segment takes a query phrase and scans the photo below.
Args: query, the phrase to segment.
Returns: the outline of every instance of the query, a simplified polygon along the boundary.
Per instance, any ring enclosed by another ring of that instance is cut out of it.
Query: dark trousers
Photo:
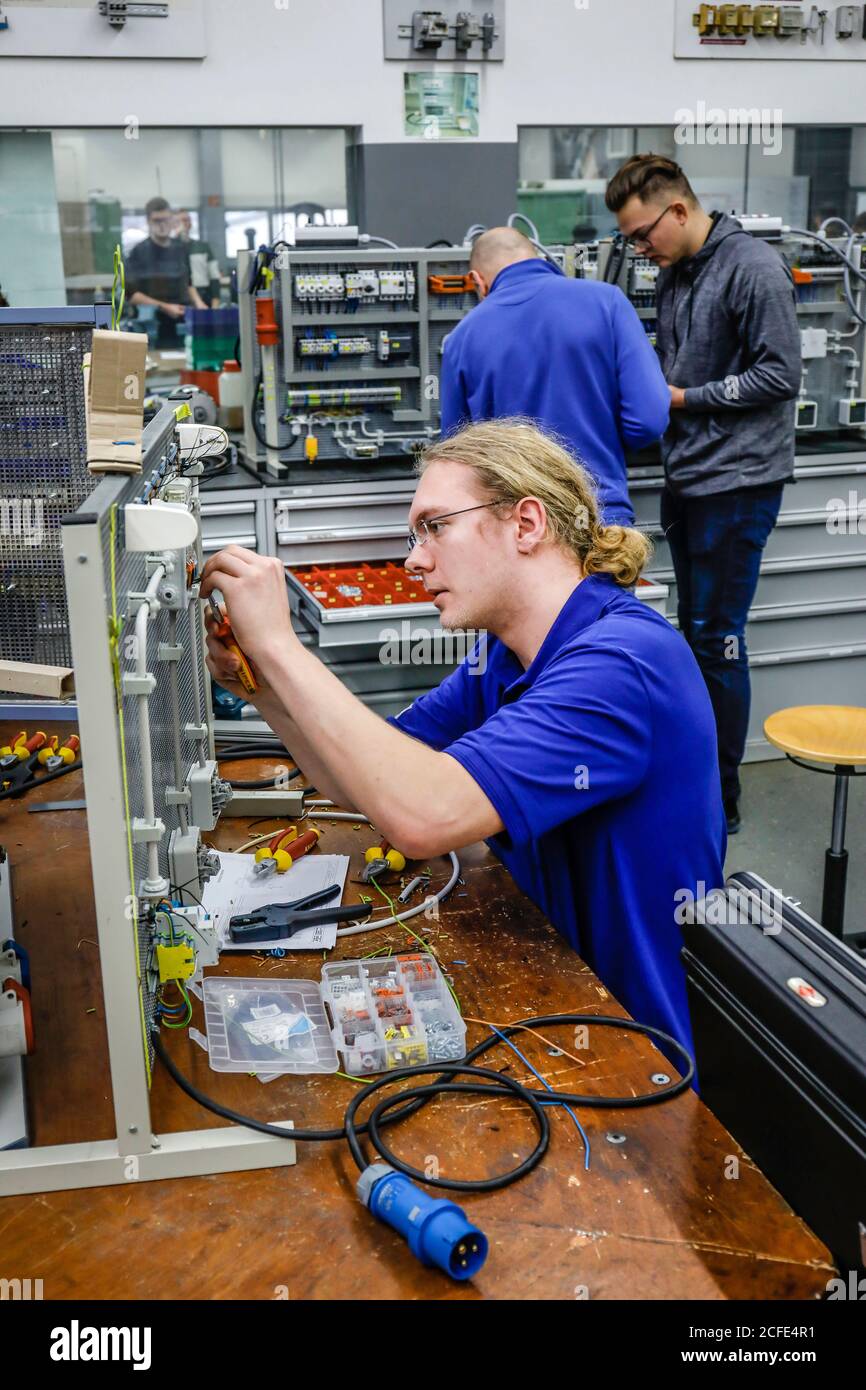
[[[746,619],[757,587],[762,551],[778,517],[784,484],[776,484],[696,497],[676,497],[666,486],[661,497],[661,523],[671,549],[678,591],[678,618],[680,629],[694,652],[708,688],[716,718],[722,791],[726,805],[736,801],[740,791],[738,770],[744,753],[750,715],[750,684],[745,635]]]

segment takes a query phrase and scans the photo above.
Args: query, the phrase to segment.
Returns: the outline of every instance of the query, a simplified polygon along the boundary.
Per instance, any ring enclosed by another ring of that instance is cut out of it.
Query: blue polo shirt
[[[665,433],[670,416],[670,390],[637,312],[619,288],[599,282],[569,279],[547,260],[532,259],[505,266],[496,277],[488,296],[461,320],[445,340],[441,371],[441,420],[443,436],[470,422],[513,416],[527,417],[562,437],[595,479],[606,522],[633,524],[634,514],[628,491],[625,450],[643,448]]]
[[[693,1051],[681,954],[683,891],[698,895],[722,885],[726,842],[713,711],[703,678],[686,641],[666,620],[605,576],[593,575],[580,582],[562,608],[530,668],[526,672],[513,652],[493,637],[436,688],[391,721],[404,732],[456,759],[479,785],[501,816],[505,831],[486,841],[519,885],[636,1020],[665,1030]]]

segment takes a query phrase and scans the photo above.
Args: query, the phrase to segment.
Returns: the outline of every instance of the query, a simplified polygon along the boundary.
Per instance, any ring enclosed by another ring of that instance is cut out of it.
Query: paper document
[[[205,884],[202,903],[213,919],[219,936],[220,950],[266,951],[279,947],[287,951],[331,949],[336,943],[337,924],[324,923],[300,930],[291,937],[242,945],[232,942],[229,935],[229,923],[232,916],[249,914],[268,904],[291,902],[337,883],[344,889],[349,863],[348,855],[307,855],[284,873],[273,873],[263,879],[253,874],[255,860],[252,854],[219,851],[220,872]],[[339,906],[340,899],[334,899],[333,907]]]

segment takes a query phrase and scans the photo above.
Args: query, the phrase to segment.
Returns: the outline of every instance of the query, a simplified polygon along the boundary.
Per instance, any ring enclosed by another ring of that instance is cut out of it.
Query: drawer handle
[[[257,551],[257,539],[255,535],[238,535],[202,539],[202,551],[209,553],[215,553],[231,545],[237,545]]]

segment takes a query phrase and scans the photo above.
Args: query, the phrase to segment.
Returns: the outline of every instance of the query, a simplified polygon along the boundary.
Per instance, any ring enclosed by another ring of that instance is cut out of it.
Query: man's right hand
[[[159,307],[162,312],[168,316],[175,319],[179,319],[183,318],[185,314],[185,310],[182,305],[169,303],[160,303]]]
[[[231,653],[222,640],[213,634],[213,629],[216,625],[216,620],[211,610],[205,609],[205,621],[207,640],[206,666],[214,680],[233,696],[245,700],[249,700],[249,694],[236,677],[240,666],[238,658]],[[255,698],[257,707],[272,694],[272,690],[256,667],[255,674],[258,689]]]

